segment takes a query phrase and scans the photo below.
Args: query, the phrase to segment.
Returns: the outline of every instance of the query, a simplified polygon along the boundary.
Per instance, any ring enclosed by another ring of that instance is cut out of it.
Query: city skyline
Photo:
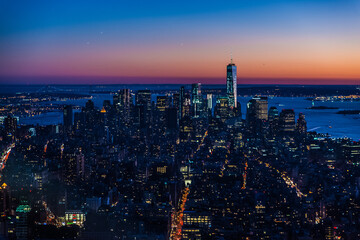
[[[187,1],[117,1],[71,0],[51,1],[2,0],[0,7],[0,240],[51,239],[78,240],[242,240],[252,239],[297,240],[360,240],[360,0],[243,0],[227,2],[209,0]]]
[[[233,88],[204,87],[199,83],[193,83],[190,89],[183,85],[153,85],[151,90],[139,85],[117,85],[44,87],[40,86],[11,86],[17,91],[4,93],[0,99],[2,106],[0,117],[0,148],[2,155],[0,162],[1,181],[0,186],[1,237],[5,239],[153,239],[298,239],[359,239],[359,178],[360,154],[359,115],[360,88],[353,86],[325,86],[321,88],[310,86],[258,86],[239,88],[238,106],[232,106]],[[236,71],[235,66],[230,63],[230,77]]]
[[[184,1],[181,5],[159,1],[154,3],[132,3],[114,2],[110,5],[79,1],[75,3],[63,2],[54,4],[45,2],[16,4],[6,1],[1,4],[1,35],[0,42],[2,53],[0,60],[0,83],[27,84],[64,84],[69,83],[84,84],[149,83],[178,83],[189,84],[193,82],[200,82],[204,84],[220,84],[224,82],[224,66],[229,63],[230,55],[234,56],[234,62],[238,67],[238,84],[337,84],[358,85],[360,77],[359,16],[360,5],[358,1],[331,1],[309,0],[304,2],[296,1],[278,1],[270,3],[265,1],[240,1],[231,5],[201,1],[194,3]]]

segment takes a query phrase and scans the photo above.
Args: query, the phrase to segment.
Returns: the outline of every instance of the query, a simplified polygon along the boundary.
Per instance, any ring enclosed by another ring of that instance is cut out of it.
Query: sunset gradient
[[[238,69],[239,83],[328,84],[360,84],[360,0],[251,1],[232,1],[224,4],[219,1],[109,1],[105,4],[98,1],[16,1],[5,0],[0,3],[0,83],[64,83],[68,81],[74,83],[176,83],[196,80],[206,83],[223,83],[225,78],[225,68],[232,55]]]

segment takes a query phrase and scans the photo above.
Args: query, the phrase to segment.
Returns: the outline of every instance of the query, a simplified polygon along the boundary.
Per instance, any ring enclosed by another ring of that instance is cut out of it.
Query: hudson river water
[[[322,102],[316,101],[314,106],[320,106],[337,107],[340,109],[327,109],[321,110],[305,109],[312,106],[312,101],[297,97],[276,97],[274,98],[269,98],[269,107],[274,106],[278,108],[279,112],[283,109],[294,109],[296,116],[301,112],[305,114],[309,131],[316,131],[322,133],[328,133],[333,137],[339,138],[342,137],[348,137],[358,141],[360,138],[360,115],[345,115],[337,114],[335,113],[341,110],[360,110],[360,101],[356,102],[329,102],[331,101]],[[20,124],[38,124],[42,125],[51,124],[57,124],[62,123],[62,112],[52,112],[29,118],[24,118],[20,119]],[[112,100],[112,95],[108,94],[97,94],[92,93],[94,103],[99,109],[102,105],[104,100]],[[64,102],[52,102],[56,104],[71,104],[79,106],[85,106],[86,99],[82,99],[80,100],[76,100]],[[238,100],[240,102],[244,119],[246,115],[246,103],[249,101],[250,97],[239,97]],[[80,86],[73,89],[71,92],[78,93],[89,93],[89,86]],[[149,84],[146,88],[161,89],[174,89],[174,86],[160,85],[160,87],[155,85],[149,87]],[[135,87],[129,87],[133,90],[144,89],[144,86],[139,85]],[[114,85],[110,90],[115,90],[123,87],[125,86],[116,86],[116,89]],[[155,102],[156,96],[154,93],[153,99]]]

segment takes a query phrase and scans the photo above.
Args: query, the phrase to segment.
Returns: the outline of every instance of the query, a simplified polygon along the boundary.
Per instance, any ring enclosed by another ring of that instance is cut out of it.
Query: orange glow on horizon
[[[0,69],[0,75],[7,76],[59,76],[121,77],[168,78],[225,78],[226,66],[230,60],[229,48],[227,42],[215,42],[211,42],[177,45],[167,44],[163,45],[145,46],[131,45],[125,48],[118,46],[109,46],[76,48],[67,46],[59,46],[56,52],[46,51],[46,46],[33,47],[26,57],[20,59],[16,57],[0,60],[0,62],[4,67]],[[279,39],[275,38],[266,40],[250,39],[240,39],[238,47],[233,50],[234,61],[238,68],[238,78],[243,79],[250,78],[275,79],[346,79],[348,84],[352,81],[356,82],[360,77],[360,45],[351,40],[345,46],[340,40],[308,39]]]

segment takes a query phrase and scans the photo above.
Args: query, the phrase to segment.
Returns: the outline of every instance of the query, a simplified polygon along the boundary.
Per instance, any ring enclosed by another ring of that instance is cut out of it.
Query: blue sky
[[[360,51],[357,43],[360,39],[360,0],[350,0],[256,1],[155,1],[44,1],[18,1],[2,0],[0,4],[0,50],[2,54],[0,61],[0,76],[121,76],[141,77],[145,76],[178,77],[220,77],[231,53],[238,64],[240,77],[273,78],[360,78],[357,62]],[[163,71],[164,67],[171,70]],[[192,65],[199,65],[197,69]]]

